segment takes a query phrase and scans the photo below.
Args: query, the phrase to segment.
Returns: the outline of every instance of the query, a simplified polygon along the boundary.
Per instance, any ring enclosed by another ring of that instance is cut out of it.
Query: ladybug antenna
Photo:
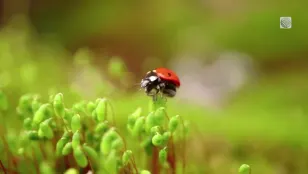
[[[153,95],[152,98],[153,102],[157,101],[157,95]]]
[[[141,82],[137,83],[134,83],[133,86],[137,86],[141,84]]]
[[[140,81],[139,83],[135,83],[131,85],[133,86],[130,87],[136,88],[136,87],[141,85]]]
[[[133,85],[135,87],[140,86],[141,83],[137,83]],[[140,91],[144,88],[139,87],[139,91]]]

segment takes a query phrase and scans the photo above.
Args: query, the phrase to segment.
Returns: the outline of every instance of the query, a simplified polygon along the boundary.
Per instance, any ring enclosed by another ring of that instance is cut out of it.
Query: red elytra
[[[155,71],[158,77],[164,80],[169,81],[175,84],[177,86],[175,87],[180,87],[180,81],[178,77],[175,72],[172,71],[166,68],[156,68]]]

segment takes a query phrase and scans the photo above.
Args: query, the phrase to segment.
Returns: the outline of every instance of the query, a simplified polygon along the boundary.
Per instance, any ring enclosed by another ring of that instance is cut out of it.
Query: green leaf
[[[167,143],[169,139],[171,136],[171,132],[167,131],[168,132],[164,132],[162,136],[163,136],[163,143]]]
[[[100,99],[100,101],[99,101],[97,106],[95,110],[96,111],[97,119],[98,121],[102,121],[106,118],[107,112],[107,100],[105,99]]]
[[[74,149],[80,146],[81,137],[80,136],[80,132],[77,130],[73,135],[72,139],[72,143],[73,149]]]
[[[34,98],[31,105],[33,113],[34,113],[39,109],[42,104],[39,102],[38,98]]]
[[[26,130],[30,130],[32,127],[32,123],[31,125],[32,121],[31,118],[28,117],[24,119],[23,125]]]
[[[105,167],[109,174],[110,173],[117,173],[117,161],[118,161],[116,153],[117,153],[116,150],[111,150],[107,157],[105,161]]]
[[[164,141],[164,140],[163,136],[159,133],[155,133],[157,134],[153,136],[152,141],[153,145],[158,146],[159,146],[163,145]]]
[[[146,117],[145,124],[145,129],[147,133],[150,133],[151,132],[151,128],[155,126],[160,126],[159,123],[154,114],[154,112],[150,112],[148,116]]]
[[[106,132],[102,138],[100,145],[100,151],[105,155],[106,155],[111,151],[112,147],[112,145],[113,141],[117,139],[118,137],[119,139],[119,135],[115,132],[114,128],[111,128],[110,130]]]
[[[62,151],[66,143],[69,142],[69,133],[67,132],[66,131],[58,142],[57,141],[56,148],[56,155],[59,156],[62,154]]]
[[[141,146],[142,147],[143,147],[148,156],[149,154],[149,157],[152,153],[153,146],[152,141],[152,137],[147,137],[146,139],[142,141]]]
[[[28,130],[27,134],[30,140],[39,140],[39,136],[37,131],[33,130],[29,131]]]
[[[94,102],[89,102],[87,105],[87,111],[90,116],[94,110],[95,110],[96,106]]]
[[[238,174],[251,174],[251,170],[250,166],[246,164],[242,164],[240,167],[238,172],[240,173]]]
[[[132,131],[133,135],[133,136],[137,137],[143,130],[145,121],[145,117],[139,117],[136,121]]]
[[[111,148],[117,150],[118,151],[124,148],[124,143],[122,139],[123,138],[118,138],[114,140],[111,145]]]
[[[164,165],[166,163],[167,159],[167,149],[166,151],[167,147],[164,148],[159,151],[159,160],[162,165]]]
[[[98,121],[97,116],[96,110],[93,110],[91,115],[93,120]]]
[[[42,162],[40,165],[40,173],[43,174],[54,174],[55,173],[52,167],[46,162]]]
[[[123,153],[122,157],[122,161],[123,165],[127,165],[128,164],[130,159],[131,159],[132,155],[132,151],[131,150],[127,150]]]
[[[151,132],[152,134],[156,134],[157,132],[160,133],[161,127],[159,126],[155,126],[151,128]]]
[[[128,118],[132,118],[132,120],[136,120],[137,118],[141,116],[142,112],[142,108],[140,107],[138,107],[133,113],[128,116]],[[130,124],[134,124],[134,122],[130,122],[132,123],[128,123]]]
[[[82,101],[77,103],[73,105],[73,109],[72,107],[73,111],[75,111],[76,113],[80,113],[87,114],[86,110],[87,104],[88,103],[84,100]]]
[[[34,116],[33,119],[33,124],[36,125],[40,124],[45,118],[49,118],[51,116],[50,105],[51,104],[43,104],[37,111]]]
[[[82,150],[81,146],[76,146],[78,147],[74,148],[74,153],[73,153],[75,160],[80,167],[84,168],[88,165],[88,161],[85,155]]]
[[[140,117],[142,112],[142,108],[140,107],[138,107],[132,114],[128,116],[128,121],[127,126],[128,130],[132,131],[136,121],[138,117]]]
[[[139,173],[142,174],[150,174],[152,173],[147,170],[143,170]]]
[[[21,96],[19,100],[18,109],[19,107],[20,112],[31,112],[32,110],[32,102],[33,96],[31,94],[27,94],[22,96]]]
[[[62,117],[64,117],[65,113],[65,108],[63,98],[63,94],[61,93],[59,93],[55,95],[53,103],[54,109],[55,112],[57,116]]]
[[[163,125],[166,114],[165,107],[161,107],[157,109],[154,114],[155,114],[155,118],[157,123],[156,124],[160,126]]]
[[[74,112],[73,111],[69,109],[65,109],[65,113],[64,118],[68,123],[71,123],[72,117],[74,116]]]
[[[106,121],[98,123],[96,127],[95,128],[95,132],[99,134],[101,134],[107,131],[108,129],[108,121]]]
[[[96,145],[97,140],[96,142],[95,135],[92,131],[88,130],[85,132],[85,142],[89,143],[90,144],[91,144],[95,143]]]
[[[171,132],[167,131],[166,133],[165,131],[163,135],[164,139],[168,140],[171,136]]]
[[[179,120],[179,115],[175,116],[173,116],[170,120],[168,125],[169,131],[173,133],[174,131],[175,133],[175,129],[176,130],[178,126],[180,121]]]
[[[7,98],[3,91],[0,90],[0,111],[4,111],[7,110],[9,105],[8,102]]]
[[[78,170],[74,168],[69,168],[71,169],[66,170],[64,174],[79,174],[79,171]]]
[[[52,139],[54,136],[53,130],[51,128],[48,124],[48,122],[44,122],[46,121],[42,122],[40,125],[40,129],[38,130],[41,130],[43,134],[43,136],[49,139]]]
[[[95,151],[95,149],[85,144],[83,144],[83,149],[86,154],[92,161],[97,162],[99,159],[98,153]]]
[[[62,155],[66,156],[67,155],[71,153],[73,148],[72,147],[72,142],[67,142],[69,143],[66,143],[62,150]]]
[[[76,114],[72,117],[71,122],[71,127],[73,132],[75,132],[81,128],[81,118],[79,114]]]

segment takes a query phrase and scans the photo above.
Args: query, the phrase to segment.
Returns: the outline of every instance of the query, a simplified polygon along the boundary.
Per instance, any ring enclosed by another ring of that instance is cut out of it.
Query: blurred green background
[[[95,99],[99,97],[109,97],[114,103],[120,125],[124,127],[127,115],[139,106],[146,107],[148,98],[139,89],[138,83],[147,71],[159,66],[169,67],[178,73],[182,82],[183,90],[179,89],[178,97],[168,100],[169,114],[180,114],[190,121],[193,128],[189,142],[189,157],[191,173],[236,173],[240,163],[249,163],[255,173],[301,174],[308,173],[308,117],[308,50],[308,26],[307,1],[302,0],[294,1],[250,1],[239,0],[235,1],[221,0],[178,1],[170,0],[143,1],[133,0],[106,1],[90,0],[86,1],[34,0],[2,0],[0,43],[0,89],[6,92],[11,103],[10,114],[5,120],[7,126],[18,129],[21,121],[14,117],[15,107],[20,96],[26,93],[38,93],[45,97],[52,92],[63,92],[67,103],[70,104],[81,99]],[[279,18],[283,16],[292,16],[292,29],[279,29]],[[225,56],[221,58],[222,53],[233,53]],[[228,63],[231,58],[237,61]]]

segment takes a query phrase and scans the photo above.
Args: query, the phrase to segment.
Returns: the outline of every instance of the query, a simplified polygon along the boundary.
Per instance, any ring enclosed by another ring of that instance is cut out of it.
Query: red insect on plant
[[[141,80],[141,88],[143,88],[145,92],[148,96],[153,96],[154,100],[159,92],[160,93],[165,96],[170,97],[174,97],[176,94],[177,90],[180,86],[180,81],[176,73],[166,68],[157,68],[157,69],[147,72],[146,76]]]

